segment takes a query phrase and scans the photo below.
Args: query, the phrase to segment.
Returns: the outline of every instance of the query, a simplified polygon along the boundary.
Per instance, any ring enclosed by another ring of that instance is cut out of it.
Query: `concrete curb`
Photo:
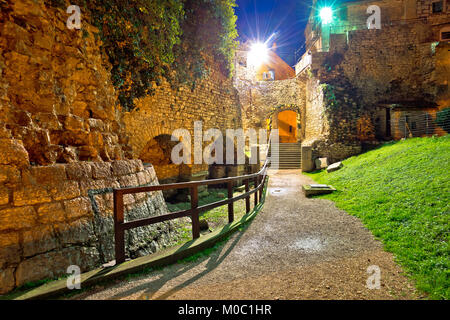
[[[169,265],[213,246],[238,230],[241,226],[250,221],[256,216],[264,205],[267,186],[263,193],[262,201],[249,213],[245,215],[239,220],[224,226],[224,227],[209,234],[183,244],[158,252],[154,254],[127,261],[117,266],[100,268],[81,274],[81,287],[83,288],[101,282],[118,278],[128,274],[136,273],[150,267],[160,267]],[[66,283],[68,279],[53,281],[18,295],[14,294],[13,300],[38,300],[47,299],[69,293],[73,293],[73,290],[68,289]]]

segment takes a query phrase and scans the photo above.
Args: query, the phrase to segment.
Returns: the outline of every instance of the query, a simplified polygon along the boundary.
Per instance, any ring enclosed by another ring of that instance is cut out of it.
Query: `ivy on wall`
[[[224,74],[231,76],[233,69],[233,60],[237,37],[236,24],[237,18],[234,13],[235,0],[79,0],[76,4],[89,13],[91,23],[99,29],[99,35],[103,43],[103,47],[112,65],[112,81],[118,93],[121,105],[127,110],[134,109],[134,99],[154,93],[153,83],[160,84],[163,79],[167,80],[175,87],[186,85],[194,87],[198,81],[209,74],[207,56],[211,56],[219,65]],[[64,8],[68,3],[63,0],[45,0],[48,5]]]

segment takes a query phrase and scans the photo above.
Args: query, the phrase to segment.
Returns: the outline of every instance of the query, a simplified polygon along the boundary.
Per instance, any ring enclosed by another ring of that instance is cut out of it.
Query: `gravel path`
[[[187,263],[176,264],[128,281],[117,282],[105,287],[98,286],[89,291],[73,297],[72,299],[189,299],[197,300],[210,299],[394,299],[414,299],[418,297],[413,285],[404,275],[400,267],[394,263],[392,254],[383,251],[381,245],[363,225],[360,220],[336,208],[332,202],[327,200],[305,198],[301,190],[301,185],[313,183],[311,179],[302,175],[298,170],[283,170],[276,173],[271,173],[266,202],[263,209],[256,217],[245,231],[236,233],[222,246],[209,256]],[[374,264],[381,269],[381,289],[368,289],[365,284],[369,276],[366,269]]]

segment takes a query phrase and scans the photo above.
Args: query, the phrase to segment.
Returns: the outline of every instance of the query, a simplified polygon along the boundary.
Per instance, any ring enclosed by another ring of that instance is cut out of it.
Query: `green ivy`
[[[210,71],[207,56],[211,56],[227,76],[231,76],[233,69],[233,59],[238,35],[236,29],[235,0],[80,0],[70,3],[79,5],[83,12],[89,12],[91,23],[99,29],[99,36],[103,43],[103,47],[112,65],[112,81],[118,93],[121,105],[127,110],[134,109],[134,99],[154,93],[153,83],[160,85],[164,78],[175,87],[189,85],[194,88],[198,80],[207,76]],[[69,4],[61,0],[46,0],[47,4],[64,8]]]

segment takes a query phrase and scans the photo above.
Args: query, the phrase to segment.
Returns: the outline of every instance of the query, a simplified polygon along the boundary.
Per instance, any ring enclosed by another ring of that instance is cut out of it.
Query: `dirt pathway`
[[[189,299],[197,300],[206,299],[293,299],[412,299],[417,297],[413,284],[404,276],[400,267],[394,263],[392,255],[383,251],[381,245],[363,225],[359,220],[336,208],[332,202],[327,200],[305,198],[301,190],[301,185],[314,182],[295,170],[286,170],[271,174],[266,202],[263,209],[244,232],[235,233],[230,240],[211,255],[193,262],[177,264],[128,281],[112,284],[106,287],[97,287],[72,299]],[[367,272],[368,266],[379,266],[381,273],[380,289],[367,289],[366,284],[369,276]]]

